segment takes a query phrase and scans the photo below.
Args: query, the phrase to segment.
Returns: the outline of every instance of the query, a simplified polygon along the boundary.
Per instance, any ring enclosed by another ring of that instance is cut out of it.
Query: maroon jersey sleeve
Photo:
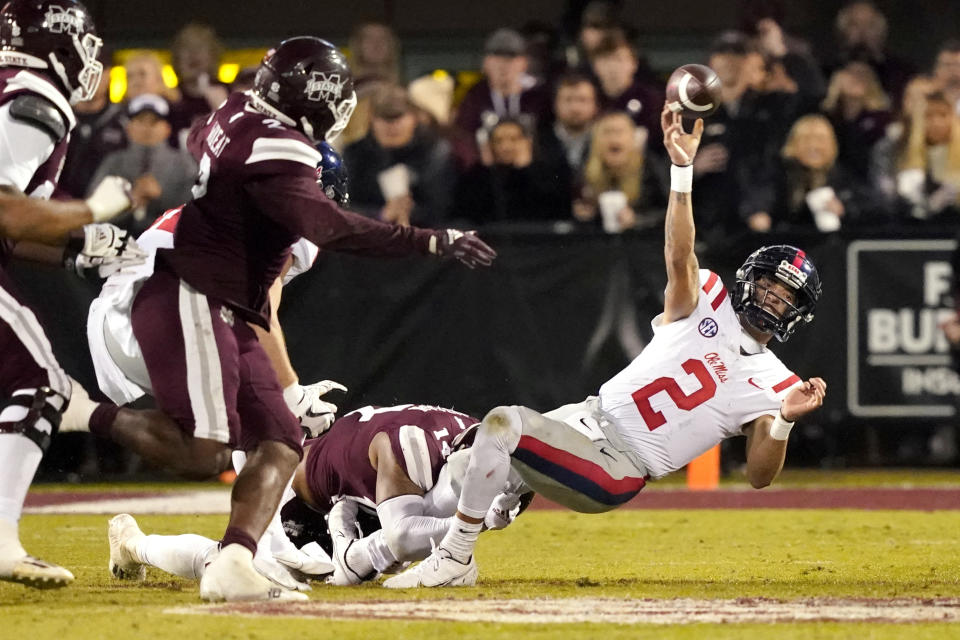
[[[327,250],[382,256],[402,256],[414,253],[428,254],[431,232],[427,230],[384,223],[341,209],[324,195],[316,183],[313,171],[300,175],[280,174],[267,175],[246,184],[244,188],[263,213],[292,232]]]

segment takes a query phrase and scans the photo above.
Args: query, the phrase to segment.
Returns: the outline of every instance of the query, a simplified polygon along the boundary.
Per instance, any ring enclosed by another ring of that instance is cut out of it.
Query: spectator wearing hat
[[[531,129],[549,114],[549,92],[526,73],[528,64],[525,41],[517,31],[504,28],[494,32],[485,43],[483,65],[484,78],[468,91],[460,105],[455,120],[455,125],[464,135],[467,144],[458,146],[457,153],[463,166],[470,166],[475,163],[484,144],[486,134],[499,119],[508,118],[524,120],[525,126]]]
[[[397,224],[428,227],[441,224],[448,214],[456,178],[449,144],[436,136],[430,128],[420,125],[417,110],[404,87],[388,86],[373,95],[371,103],[371,126],[367,136],[347,147],[343,154],[350,181],[351,208],[366,215]]]
[[[504,118],[494,125],[489,133],[490,163],[476,164],[460,178],[456,198],[456,214],[467,218],[477,224],[524,221],[544,221],[570,218],[571,202],[569,186],[560,185],[550,167],[534,157],[532,134],[521,120]]]
[[[663,87],[649,83],[637,77],[639,62],[637,54],[630,42],[620,32],[612,31],[605,36],[592,51],[591,67],[600,87],[599,103],[602,112],[627,112],[637,126],[642,127],[651,135],[659,131],[659,115],[664,99]]]
[[[132,185],[133,216],[119,223],[137,235],[144,230],[162,213],[187,201],[197,173],[197,165],[187,153],[171,148],[167,143],[171,129],[169,121],[170,107],[166,100],[154,94],[143,94],[131,100],[127,106],[126,134],[128,141],[128,148],[108,154],[98,168],[91,185],[98,184],[100,179],[109,175],[117,175],[128,179]]]

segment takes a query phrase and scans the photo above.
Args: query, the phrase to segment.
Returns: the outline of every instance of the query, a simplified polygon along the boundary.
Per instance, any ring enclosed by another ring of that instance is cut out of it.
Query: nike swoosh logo
[[[600,449],[600,453],[612,459],[612,460],[616,460],[615,456],[608,452],[605,448],[601,447]]]
[[[764,388],[760,386],[760,385],[756,383],[752,377],[748,378],[748,383],[757,388],[762,390]]]

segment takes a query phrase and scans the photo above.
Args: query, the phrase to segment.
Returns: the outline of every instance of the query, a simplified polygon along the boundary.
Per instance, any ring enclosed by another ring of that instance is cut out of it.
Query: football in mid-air
[[[721,101],[721,82],[716,73],[708,66],[697,64],[687,64],[676,69],[669,78],[666,89],[667,106],[672,111],[680,114],[686,118],[703,118],[711,115],[719,108]]]

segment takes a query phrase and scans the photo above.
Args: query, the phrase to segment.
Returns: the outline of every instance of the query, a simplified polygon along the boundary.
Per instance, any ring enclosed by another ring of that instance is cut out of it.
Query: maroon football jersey
[[[303,134],[249,105],[246,95],[234,92],[220,108],[192,129],[187,144],[200,166],[193,200],[184,207],[175,235],[175,248],[158,251],[157,268],[168,268],[200,292],[224,302],[234,308],[242,318],[268,328],[269,307],[268,290],[281,271],[291,245],[302,236],[322,248],[372,255],[394,256],[428,252],[430,231],[390,225],[342,210],[325,196],[314,177],[320,154]]]
[[[450,409],[423,405],[400,405],[392,407],[362,407],[339,418],[327,432],[318,438],[307,442],[306,477],[309,489],[318,507],[324,507],[341,496],[359,499],[372,506],[376,503],[376,471],[370,463],[369,448],[374,437],[380,433],[388,434],[395,458],[413,482],[426,492],[433,487],[450,452],[454,439],[470,426],[480,421],[470,416]]]
[[[69,103],[52,83],[36,73],[24,69],[8,67],[0,69],[0,106],[22,95],[35,95],[43,98],[57,109],[63,118],[68,132],[62,139],[56,142],[52,152],[36,170],[26,187],[25,193],[36,197],[49,198],[53,193],[62,170],[69,142],[69,133],[76,121]],[[12,242],[1,242],[0,247],[0,265],[6,265],[12,252]],[[11,136],[3,134],[3,139],[10,143]]]

